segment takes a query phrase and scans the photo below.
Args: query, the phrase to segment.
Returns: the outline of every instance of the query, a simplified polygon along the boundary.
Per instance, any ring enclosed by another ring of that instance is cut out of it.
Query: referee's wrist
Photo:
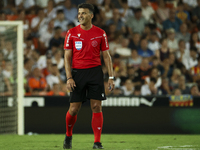
[[[68,77],[70,78],[67,78],[67,82],[69,79],[74,79],[72,77]]]

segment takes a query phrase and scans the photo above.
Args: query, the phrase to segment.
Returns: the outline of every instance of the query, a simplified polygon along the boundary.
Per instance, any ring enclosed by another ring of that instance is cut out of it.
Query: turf
[[[128,134],[103,134],[101,141],[105,149],[110,150],[157,150],[168,149],[173,150],[171,149],[178,150],[200,150],[200,135],[148,135]],[[46,134],[41,135],[26,135],[22,136],[14,135],[0,135],[0,150],[62,150],[62,146],[64,135],[54,134]],[[73,134],[73,140],[72,144],[74,150],[88,150],[92,149],[93,143],[93,134]]]

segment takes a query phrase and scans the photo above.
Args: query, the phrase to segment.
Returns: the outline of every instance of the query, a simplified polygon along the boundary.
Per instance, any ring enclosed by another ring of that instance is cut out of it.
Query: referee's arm
[[[108,50],[102,52],[103,56],[104,62],[108,70],[109,77],[114,77],[113,68],[111,57]],[[108,82],[108,86],[110,87],[108,87],[111,92],[114,88],[114,80],[109,78]]]
[[[72,92],[75,86],[76,86],[74,81],[72,77],[71,70],[72,55],[72,50],[65,50],[64,59],[65,64],[65,68],[67,80],[67,89],[71,92]]]

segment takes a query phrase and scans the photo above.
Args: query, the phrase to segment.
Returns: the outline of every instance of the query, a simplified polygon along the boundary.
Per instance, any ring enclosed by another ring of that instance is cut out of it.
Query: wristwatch
[[[114,81],[114,76],[110,76],[109,79],[113,79]]]

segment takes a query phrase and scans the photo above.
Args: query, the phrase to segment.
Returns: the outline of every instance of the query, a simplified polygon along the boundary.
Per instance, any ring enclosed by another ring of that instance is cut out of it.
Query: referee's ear
[[[91,19],[95,16],[93,15],[95,14],[91,13]]]

